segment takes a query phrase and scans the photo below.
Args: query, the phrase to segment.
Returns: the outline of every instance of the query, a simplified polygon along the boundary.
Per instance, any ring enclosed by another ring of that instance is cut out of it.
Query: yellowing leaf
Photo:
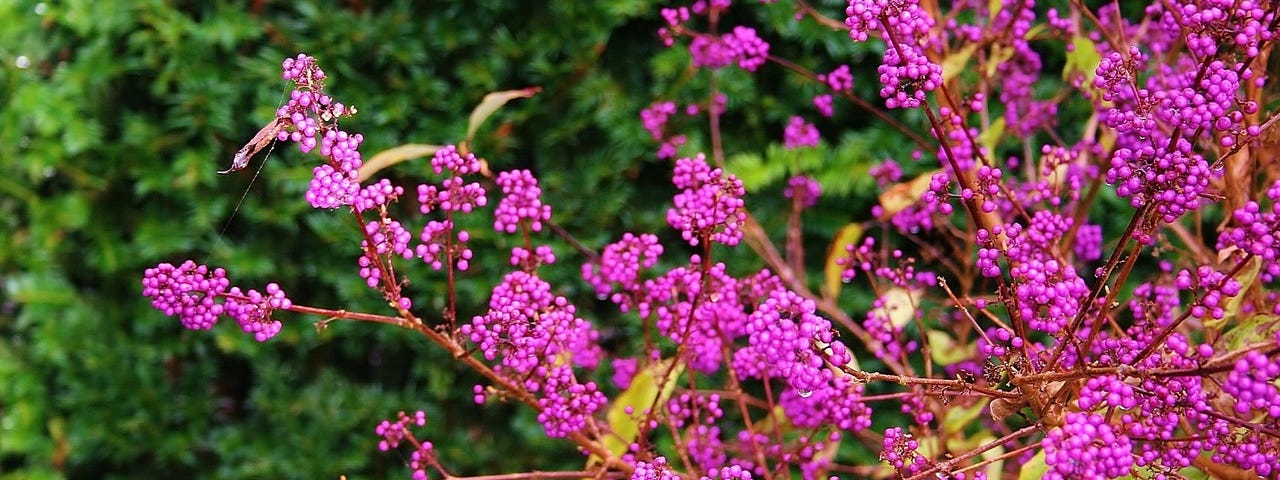
[[[494,92],[487,94],[481,102],[473,111],[469,119],[467,133],[465,139],[468,143],[473,139],[475,133],[484,122],[490,116],[498,109],[513,99],[522,98],[529,98],[541,91],[541,87],[530,87],[525,89]]]
[[[919,201],[924,192],[928,190],[932,176],[942,170],[938,169],[922,173],[911,181],[895,184],[879,196],[879,201],[883,211],[880,220],[886,220]]]
[[[359,175],[358,180],[362,183],[381,170],[401,162],[432,155],[442,147],[436,145],[414,144],[404,144],[379,152],[367,160],[358,170]]]
[[[971,342],[963,346],[958,346],[956,341],[948,334],[939,330],[929,330],[927,333],[927,338],[929,342],[931,357],[935,364],[941,365],[945,366],[960,362],[973,357],[976,353],[976,344]]]
[[[1003,136],[1006,126],[1006,121],[1004,116],[1000,116],[992,122],[989,127],[978,135],[977,140],[980,146],[985,149],[986,155],[993,155],[996,147]]]
[[[900,287],[893,287],[886,291],[882,297],[883,304],[882,311],[887,317],[892,325],[897,328],[903,328],[913,319],[916,311],[917,304],[914,293]]]
[[[965,47],[958,51],[952,53],[945,58],[941,64],[943,83],[949,82],[965,69],[980,43],[969,43]]]
[[[1214,349],[1219,352],[1233,352],[1246,345],[1264,341],[1273,337],[1276,331],[1280,330],[1280,317],[1268,314],[1255,314],[1246,320],[1240,322],[1234,327],[1227,331],[1218,341],[1218,347]]]
[[[754,424],[756,431],[768,435],[772,435],[776,433],[784,435],[789,434],[794,428],[792,423],[781,406],[775,406],[768,415],[758,421]]]
[[[1099,144],[1104,152],[1109,152],[1115,146],[1117,139],[1117,135],[1114,130],[1107,128],[1103,128],[1100,132]]]
[[[1047,24],[1041,23],[1035,25],[1027,31],[1024,35],[1024,39],[1029,40],[1034,40],[1039,35],[1043,32],[1048,29]]]
[[[986,78],[994,78],[999,65],[1007,61],[1012,58],[1015,52],[1012,47],[1008,47],[998,43],[994,43],[986,64]]]
[[[1048,467],[1045,463],[1045,454],[1042,449],[1026,463],[1022,467],[1018,479],[1021,480],[1039,480],[1044,477]]]
[[[1069,79],[1076,75],[1083,75],[1085,88],[1092,88],[1092,83],[1096,74],[1096,70],[1099,65],[1101,58],[1094,43],[1088,37],[1077,35],[1072,38],[1072,49],[1066,55],[1066,60],[1063,72],[1063,79]]]
[[[963,432],[966,426],[972,424],[974,420],[978,418],[986,408],[989,399],[982,398],[971,406],[965,407],[959,407],[953,406],[947,409],[944,415],[942,425],[943,431],[949,434]]]
[[[626,453],[629,445],[635,441],[639,432],[639,426],[646,416],[644,410],[651,407],[660,408],[665,405],[685,368],[684,364],[675,359],[668,359],[655,363],[636,373],[629,387],[615,398],[606,416],[607,422],[612,434],[606,434],[603,441],[607,449],[616,456]],[[587,467],[599,464],[604,460],[595,455],[588,457]],[[663,377],[667,380],[659,392],[658,383]],[[665,377],[670,369],[670,375]]]
[[[824,267],[824,282],[822,288],[824,297],[835,298],[839,293],[843,284],[842,273],[845,267],[836,262],[841,261],[847,261],[851,256],[846,247],[855,243],[863,236],[863,227],[857,223],[850,223],[840,229],[828,249],[826,261]]]
[[[1258,279],[1262,263],[1261,258],[1253,256],[1235,278],[1240,282],[1241,286],[1239,293],[1233,297],[1229,297],[1224,308],[1224,314],[1222,319],[1206,318],[1204,322],[1205,326],[1211,329],[1221,330],[1227,322],[1236,318],[1239,314],[1242,302]]]

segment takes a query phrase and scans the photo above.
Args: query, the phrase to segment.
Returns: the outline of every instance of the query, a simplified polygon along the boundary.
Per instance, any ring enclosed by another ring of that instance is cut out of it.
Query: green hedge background
[[[538,85],[543,93],[505,107],[486,123],[474,148],[496,169],[533,168],[557,222],[594,249],[629,231],[658,232],[666,241],[669,261],[680,258],[679,236],[663,222],[670,194],[668,163],[654,159],[655,144],[641,127],[637,113],[654,100],[705,101],[709,74],[691,69],[684,49],[664,49],[657,37],[659,3],[646,0],[409,2],[78,0],[48,3],[20,0],[0,3],[0,193],[0,419],[0,478],[404,478],[403,457],[376,452],[375,424],[401,410],[427,410],[428,434],[456,474],[581,467],[582,457],[565,443],[547,440],[529,410],[514,405],[473,405],[470,388],[477,382],[426,341],[394,328],[338,323],[317,334],[310,318],[288,317],[282,335],[262,346],[227,323],[209,332],[190,332],[150,307],[138,284],[145,267],[190,259],[227,267],[234,284],[252,288],[278,281],[296,303],[380,312],[386,308],[355,274],[358,247],[345,213],[312,210],[301,197],[318,159],[289,145],[276,149],[225,232],[220,234],[254,169],[219,177],[235,150],[272,116],[287,89],[278,72],[282,58],[306,51],[329,73],[330,94],[361,111],[344,126],[366,135],[365,156],[402,143],[452,143],[462,137],[471,108],[488,92]],[[821,119],[808,103],[820,86],[769,66],[754,76],[732,68],[715,74],[731,101],[725,121],[731,167],[748,182],[751,208],[780,241],[785,220],[781,190],[788,174],[815,174],[829,193],[807,225],[811,265],[821,265],[826,243],[842,224],[866,218],[876,196],[864,171],[876,160],[908,154],[899,136],[843,103],[834,119]],[[792,20],[791,5],[742,2],[723,23],[757,25],[776,53],[820,72],[851,62],[863,98],[874,98],[874,47],[855,45],[843,33]],[[615,339],[638,331],[595,301],[576,275],[583,258],[548,235],[561,261],[544,274]],[[510,239],[485,231],[491,219],[478,218],[472,232],[489,245],[459,287],[466,316],[483,304],[488,289],[505,270]],[[824,132],[823,147],[790,153],[780,148],[783,125],[799,111]],[[423,315],[439,307],[444,283],[424,269],[412,287]],[[400,165],[385,174],[408,185],[432,179],[424,161]],[[761,267],[744,248],[721,252],[738,275]],[[844,1],[811,2],[838,18]],[[689,152],[709,144],[704,135],[691,134]]]

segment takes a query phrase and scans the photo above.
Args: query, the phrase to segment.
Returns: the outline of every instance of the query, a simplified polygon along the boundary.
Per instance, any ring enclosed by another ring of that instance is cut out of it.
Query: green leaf
[[[1235,319],[1239,314],[1243,299],[1252,288],[1258,279],[1262,263],[1260,257],[1252,257],[1236,277],[1242,286],[1236,296],[1228,297],[1222,319],[1208,318],[1204,321],[1206,327],[1220,331],[1228,321]]]
[[[999,141],[1003,136],[1006,125],[1005,117],[1001,116],[992,122],[989,127],[978,135],[977,140],[984,149],[987,155],[992,155]]]
[[[974,357],[976,353],[976,344],[970,343],[960,347],[955,340],[948,334],[939,330],[929,330],[927,333],[927,338],[929,342],[931,357],[936,364],[946,366]]]
[[[1045,453],[1042,449],[1026,463],[1022,467],[1018,480],[1038,480],[1044,477],[1048,467],[1045,463]]]
[[[1224,334],[1218,341],[1218,346],[1215,350],[1221,352],[1233,352],[1248,344],[1265,341],[1273,337],[1274,333],[1280,330],[1280,317],[1268,314],[1256,314],[1241,322]]]
[[[1085,88],[1091,88],[1101,57],[1097,50],[1096,46],[1088,37],[1077,35],[1072,38],[1071,49],[1066,55],[1066,61],[1063,72],[1063,79],[1069,79],[1075,75],[1083,75]]]
[[[629,445],[635,441],[639,432],[639,426],[645,416],[644,410],[656,406],[664,405],[674,390],[676,381],[684,371],[684,364],[673,358],[657,362],[636,373],[629,387],[615,398],[605,418],[613,434],[606,435],[603,441],[607,449],[616,456],[626,453]],[[587,465],[597,465],[604,460],[593,454],[588,460]],[[659,391],[658,381],[663,378],[666,380]]]
[[[943,83],[949,82],[965,69],[980,43],[970,43],[960,50],[952,53],[945,58],[941,64]]]
[[[957,432],[963,432],[966,426],[973,424],[973,421],[979,417],[985,409],[989,399],[980,399],[971,406],[965,407],[952,407],[946,410],[942,423],[943,431],[948,433]]]

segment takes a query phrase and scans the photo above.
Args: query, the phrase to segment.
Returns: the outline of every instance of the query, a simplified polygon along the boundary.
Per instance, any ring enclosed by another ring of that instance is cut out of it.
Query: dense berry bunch
[[[593,286],[598,296],[609,298],[625,312],[632,308],[641,293],[639,289],[642,285],[641,272],[656,265],[664,250],[656,235],[648,234],[634,235],[628,231],[620,240],[605,247],[597,263],[587,263],[582,266],[582,277]]]
[[[551,206],[542,204],[541,193],[537,181],[529,170],[517,170],[499,173],[496,182],[505,196],[499,203],[495,212],[494,229],[501,232],[515,233],[520,224],[527,224],[531,231],[538,232],[542,230],[542,222],[551,219]]]
[[[789,199],[793,199],[801,208],[806,208],[814,206],[821,195],[821,185],[815,180],[807,176],[799,175],[789,179],[786,190],[784,190],[784,196]]]
[[[784,144],[785,148],[792,149],[803,147],[814,147],[818,145],[820,140],[820,136],[817,129],[814,125],[807,122],[800,116],[792,116],[787,125],[784,131]]]
[[[696,157],[678,159],[672,181],[681,190],[673,199],[674,207],[668,211],[667,220],[671,226],[680,230],[684,239],[694,246],[709,240],[731,246],[736,245],[744,235],[741,228],[746,219],[743,197],[745,190],[740,180],[718,168],[713,170],[706,162],[705,157],[700,154]]]
[[[226,292],[230,285],[222,268],[212,269],[205,265],[198,265],[189,260],[176,267],[168,263],[162,263],[145,271],[142,282],[144,295],[152,299],[152,306],[170,316],[178,316],[184,326],[194,330],[207,330],[213,327],[224,310],[224,306],[216,298]]]
[[[1133,461],[1131,455],[1132,445],[1128,438],[1117,434],[1102,415],[1076,412],[1066,414],[1063,427],[1051,429],[1042,443],[1045,450],[1045,462],[1049,467],[1045,478],[1054,479],[1104,479],[1115,478],[1129,473]]]
[[[1263,273],[1269,281],[1280,276],[1280,181],[1276,181],[1266,192],[1266,196],[1271,202],[1270,208],[1263,208],[1258,202],[1251,200],[1232,214],[1233,227],[1224,232],[1217,240],[1217,248],[1227,252],[1233,250],[1260,258],[1263,264]],[[1280,305],[1275,309],[1280,310]]]
[[[276,283],[270,283],[265,286],[266,295],[252,289],[243,294],[238,287],[232,287],[227,293],[225,304],[225,313],[238,321],[245,333],[252,334],[257,341],[264,342],[279,333],[283,326],[281,322],[271,319],[272,312],[279,309],[287,310],[292,306],[292,302],[288,299],[284,291]]]
[[[539,418],[548,436],[563,437],[586,428],[588,417],[604,406],[606,399],[594,382],[579,382],[571,371],[574,365],[593,368],[599,363],[602,353],[598,344],[598,333],[590,323],[577,316],[575,307],[564,298],[553,295],[547,282],[526,272],[518,271],[508,274],[492,293],[487,315],[475,316],[470,323],[461,326],[460,333],[476,344],[486,359],[499,362],[494,371],[538,395]]]

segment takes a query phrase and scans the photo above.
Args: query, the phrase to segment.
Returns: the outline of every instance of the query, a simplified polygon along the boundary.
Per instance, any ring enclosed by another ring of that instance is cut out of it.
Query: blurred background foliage
[[[403,477],[405,458],[376,452],[375,424],[399,410],[427,410],[428,435],[457,474],[580,467],[584,458],[565,443],[547,440],[528,409],[504,404],[475,407],[470,388],[479,380],[455,367],[447,355],[404,331],[362,324],[337,324],[317,333],[310,318],[289,317],[282,335],[262,346],[230,324],[195,333],[152,309],[140,293],[141,271],[160,262],[196,261],[227,267],[234,284],[253,289],[278,281],[296,303],[379,312],[388,310],[355,274],[358,245],[346,213],[309,209],[302,196],[317,159],[286,145],[275,149],[234,218],[228,222],[259,161],[235,175],[217,176],[239,146],[272,117],[287,90],[278,73],[282,58],[306,51],[328,71],[330,95],[361,110],[345,127],[366,136],[365,156],[402,143],[452,143],[462,137],[470,109],[489,91],[541,86],[542,94],[508,105],[487,122],[474,149],[496,170],[531,167],[539,177],[556,221],[589,247],[597,249],[628,231],[658,232],[666,241],[670,263],[682,261],[678,237],[663,221],[671,193],[667,163],[654,158],[655,143],[641,127],[637,112],[656,99],[706,103],[709,74],[691,69],[684,49],[665,50],[656,36],[659,3],[651,0],[406,2],[91,0],[42,2],[0,1],[0,6],[0,214],[0,379],[0,478],[372,478]],[[905,160],[910,144],[848,103],[837,103],[837,117],[822,120],[809,102],[822,88],[775,67],[753,74],[725,68],[716,79],[731,101],[724,122],[731,167],[748,181],[752,209],[780,242],[787,209],[780,193],[787,175],[813,173],[831,193],[806,227],[812,273],[817,280],[826,244],[844,223],[866,219],[876,197],[865,169],[889,155]],[[736,5],[723,25],[757,25],[776,53],[821,73],[851,62],[863,98],[874,98],[874,52],[812,22],[794,22],[788,3]],[[469,224],[478,242],[490,242],[460,285],[464,319],[482,307],[488,289],[506,270],[511,239],[485,232],[492,219],[479,215]],[[616,341],[639,330],[611,315],[577,279],[582,257],[548,235],[561,261],[543,274]],[[780,149],[783,126],[797,112],[815,123],[824,134],[823,147],[795,153]],[[411,288],[423,316],[439,309],[444,286],[424,268]],[[382,173],[407,186],[431,179],[424,159]],[[681,117],[674,126],[691,133],[689,151],[708,145],[702,118]],[[762,266],[743,248],[724,254],[738,275]],[[839,18],[844,1],[810,2]]]

